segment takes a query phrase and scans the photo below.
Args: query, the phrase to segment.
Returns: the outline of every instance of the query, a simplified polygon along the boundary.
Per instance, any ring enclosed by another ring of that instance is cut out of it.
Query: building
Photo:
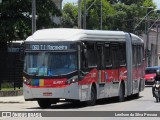
[[[158,24],[156,25],[158,26],[156,29],[156,26],[152,29],[149,31],[149,38],[148,49],[150,50],[149,57],[149,66],[155,66],[159,65],[160,67],[160,25]],[[146,42],[147,36],[144,34],[142,34],[141,38],[143,39],[145,44],[145,49],[146,47]],[[156,50],[156,46],[157,48],[157,53]]]
[[[62,10],[62,1],[64,0],[51,0],[54,2],[58,9]],[[55,17],[54,15],[52,19],[55,24],[60,25],[61,25],[61,17],[57,17],[55,14]]]

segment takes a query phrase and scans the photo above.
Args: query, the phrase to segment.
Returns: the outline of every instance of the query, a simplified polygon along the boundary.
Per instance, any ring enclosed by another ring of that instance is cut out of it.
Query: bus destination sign
[[[32,50],[36,50],[34,51],[39,50],[50,50],[54,51],[61,50],[66,50],[70,49],[70,46],[68,45],[50,45],[46,44],[48,45],[44,44],[46,45],[30,45],[30,49]]]

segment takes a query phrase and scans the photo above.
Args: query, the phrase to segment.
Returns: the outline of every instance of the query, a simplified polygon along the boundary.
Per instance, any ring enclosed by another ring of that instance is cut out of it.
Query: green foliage
[[[145,28],[145,19],[135,30],[135,27],[144,17],[149,11],[148,7],[153,7],[154,10],[156,7],[152,0],[102,0],[103,8],[102,21],[103,19],[103,29],[114,30],[120,30],[128,32],[133,32],[133,33],[137,32],[137,31],[141,33]],[[101,13],[100,4],[101,0],[96,0],[94,4],[93,5],[91,4],[95,1],[93,0],[86,0],[87,15],[86,22],[86,28],[89,29],[100,29],[100,17]],[[64,27],[72,27],[76,25],[77,25],[78,11],[78,6],[70,3],[66,3],[68,4],[64,5],[63,12],[63,19],[62,17]],[[148,19],[150,17],[154,19],[158,18],[156,13],[155,15],[153,11],[150,15],[149,13]],[[84,0],[82,0],[82,17],[83,18],[84,12]],[[83,20],[82,19],[82,24],[83,22]],[[143,8],[141,7],[144,6]]]
[[[110,4],[114,4],[118,2],[117,0],[107,0]]]
[[[137,10],[136,11],[137,7],[136,5],[126,5],[122,3],[118,3],[114,5],[114,8],[117,12],[116,13],[112,15],[112,26],[110,26],[110,29],[116,30],[120,30],[124,31],[133,32],[133,29],[139,14]],[[107,25],[110,25],[109,21],[108,23],[107,21]],[[109,19],[111,19],[110,15],[109,17],[108,15]]]
[[[54,24],[51,18],[55,15],[57,16],[61,16],[61,13],[57,8],[54,3],[50,0],[36,0],[37,7],[36,10],[38,18],[37,19],[37,29],[47,28],[54,27]]]
[[[101,7],[100,3],[101,5],[100,1],[96,1],[94,5],[89,9],[88,8],[87,15],[87,29],[99,29],[100,27],[100,23],[101,11]],[[109,27],[105,25],[107,24],[105,24],[107,20],[107,15],[111,15],[115,13],[116,12],[111,4],[105,0],[102,0],[103,7],[102,8],[103,13],[102,15],[102,19],[104,24],[103,25],[103,29]],[[88,7],[92,4],[92,0],[87,0],[87,7]]]
[[[31,34],[31,25],[32,21],[30,16],[32,13],[32,9],[31,11],[32,5],[32,0],[2,0],[2,3],[0,3],[0,41],[8,41],[24,39],[29,35]],[[36,0],[36,13],[38,17],[37,20],[37,29],[52,27],[54,27],[54,25],[51,18],[54,15],[60,16],[61,15],[60,11],[56,8],[55,4],[50,0]]]
[[[118,0],[122,2],[120,3],[123,3],[127,5],[137,4],[138,5],[142,4],[145,0]]]
[[[156,6],[153,2],[153,0],[144,0],[143,5],[144,6],[148,7],[153,6],[155,9]]]
[[[14,89],[14,83],[6,82],[5,82],[1,84],[1,91],[5,91],[16,90],[22,90],[22,87],[18,88],[20,87],[15,87]]]
[[[13,88],[14,87],[13,83],[3,82],[5,83],[2,83],[1,87],[4,88]]]
[[[94,0],[86,0],[86,6],[87,10],[86,21],[87,24],[86,24],[87,29],[98,29],[100,28],[100,24],[101,8],[101,1],[96,0],[95,3]],[[116,12],[111,4],[112,3],[114,2],[112,1],[113,2],[109,1],[109,2],[105,0],[102,0],[103,7],[102,8],[103,13],[102,18],[102,19],[105,24],[107,19],[107,15],[110,15],[115,13]],[[84,1],[82,1],[82,19],[84,15]],[[108,25],[107,27],[104,23],[103,25],[103,29],[107,29],[108,27]],[[94,2],[94,4],[92,3]]]
[[[62,26],[68,28],[72,28],[76,26],[77,26],[78,16],[78,6],[73,4],[74,3],[66,3],[63,8],[62,21]]]

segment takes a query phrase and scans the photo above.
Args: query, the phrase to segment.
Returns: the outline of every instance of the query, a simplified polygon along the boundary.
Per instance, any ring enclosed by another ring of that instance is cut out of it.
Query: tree
[[[134,32],[135,27],[147,13],[148,12],[147,10],[149,9],[145,9],[148,7],[152,7],[155,8],[155,5],[152,0],[119,0],[118,2],[113,4],[113,6],[116,11],[116,13],[112,15],[107,17],[108,20],[106,24],[110,26],[109,28],[115,30],[121,30],[129,32]],[[137,30],[140,32],[144,31],[145,21],[143,21],[142,24],[139,25]],[[140,7],[145,5],[146,8],[144,8]],[[113,25],[110,25],[111,24]]]
[[[62,21],[62,25],[63,27],[72,28],[76,26],[77,26],[78,16],[78,6],[76,5],[73,4],[75,3],[66,3],[63,8]]]
[[[120,30],[129,32],[133,32],[134,26],[136,22],[137,18],[139,14],[139,12],[137,10],[137,6],[135,5],[126,5],[122,3],[118,3],[114,5],[114,9],[116,10],[115,14],[112,14],[110,17],[108,14],[107,19],[108,19],[106,23],[109,27],[110,25],[109,29],[116,30]]]
[[[87,13],[87,17],[86,22],[87,20],[86,24],[87,22],[86,26],[88,26],[85,28],[90,29],[100,29],[101,9],[100,10],[101,6],[101,2],[100,0],[95,2],[91,7],[91,5],[93,2],[93,0],[86,0],[86,5],[88,10]],[[103,29],[108,29],[108,25],[107,27],[105,23],[106,23],[106,21],[107,15],[111,15],[115,13],[116,12],[113,7],[108,1],[104,0],[102,0],[102,6],[103,4],[102,10],[103,12],[102,17],[103,25]],[[84,4],[82,1],[83,6],[82,4],[82,10],[84,10]],[[84,13],[84,11],[81,12]]]
[[[152,0],[102,0],[103,10],[102,21],[103,19],[103,30],[107,30],[105,29],[112,30],[120,30],[128,32],[140,32],[144,31],[145,21],[145,20],[141,23],[135,31],[134,30],[135,27],[148,12],[148,11],[147,7],[151,7],[155,8],[155,5]],[[100,17],[101,13],[100,4],[101,0],[96,0],[95,2],[93,1],[95,0],[86,0],[87,15],[86,22],[86,28],[89,29],[99,29],[100,27]],[[69,25],[66,27],[72,27],[77,24],[78,11],[77,13],[78,8],[77,5],[67,3],[63,10],[63,23],[65,23],[65,25]],[[84,13],[84,0],[82,0],[82,17],[83,19]],[[153,15],[151,16],[158,17],[154,14],[150,14],[150,16]],[[142,8],[141,6],[145,6],[147,8]],[[76,14],[74,14],[74,11],[76,11]],[[92,4],[93,2],[94,2],[94,4]],[[66,8],[67,6],[67,10]]]
[[[62,15],[60,11],[59,9],[58,11],[58,9],[54,3],[55,2],[53,2],[50,0],[36,0],[37,8],[36,12],[37,12],[38,19],[37,20],[37,29],[48,28],[56,26],[53,22],[51,18],[55,15],[57,16],[61,16]]]
[[[0,5],[0,41],[8,41],[24,39],[29,35],[31,34],[31,16],[30,18],[31,12],[31,0],[2,0],[2,2]],[[57,16],[62,14],[60,12],[56,7],[55,4],[50,0],[36,0],[37,16],[38,16],[37,21],[37,28],[40,29],[44,27],[46,28],[51,27],[55,26],[54,25],[52,22],[51,17],[52,16],[56,14]]]

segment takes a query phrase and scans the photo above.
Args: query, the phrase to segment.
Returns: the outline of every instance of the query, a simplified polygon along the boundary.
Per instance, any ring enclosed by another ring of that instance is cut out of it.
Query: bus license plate
[[[52,96],[52,92],[43,92],[43,96]]]

